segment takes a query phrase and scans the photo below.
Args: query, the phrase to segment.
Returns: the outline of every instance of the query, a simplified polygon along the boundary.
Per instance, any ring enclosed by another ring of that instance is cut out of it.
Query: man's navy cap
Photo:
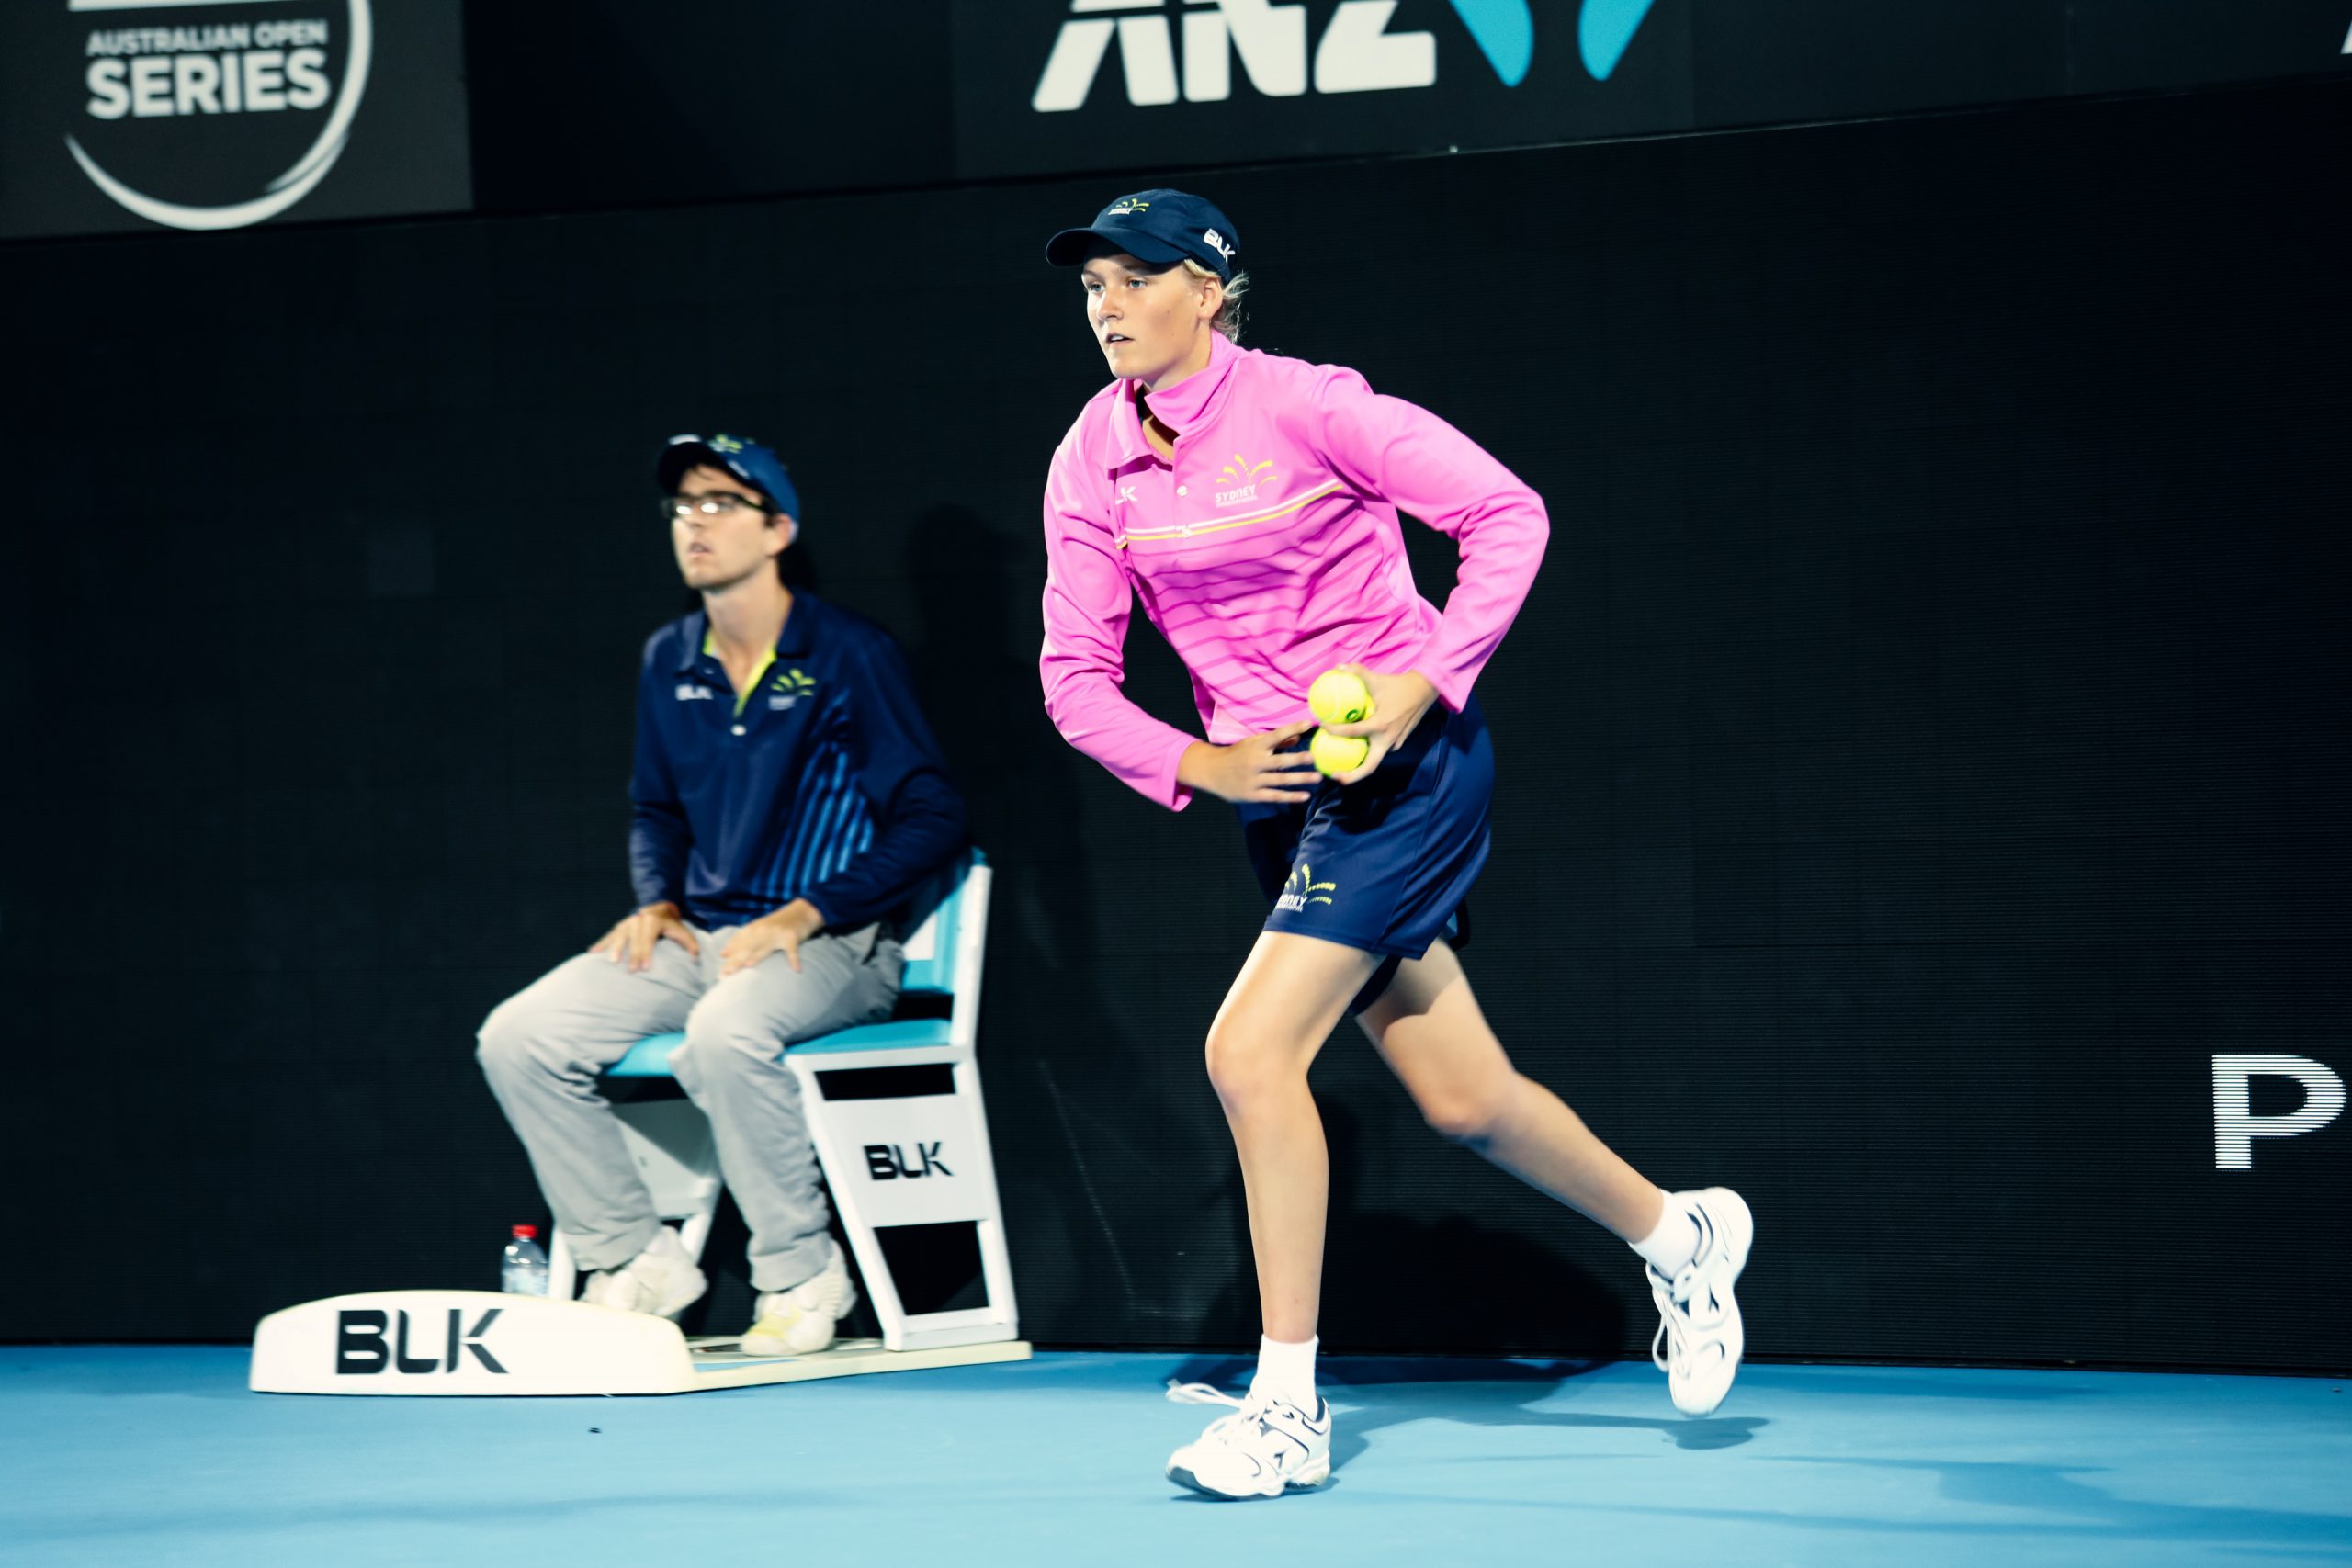
[[[1202,197],[1171,189],[1149,189],[1122,197],[1102,210],[1090,227],[1068,230],[1056,233],[1046,247],[1046,259],[1055,266],[1078,266],[1094,244],[1105,242],[1142,261],[1170,264],[1187,258],[1202,263],[1229,283],[1237,264],[1238,241],[1233,225],[1218,209]]]
[[[785,466],[772,449],[758,443],[726,434],[702,435],[688,434],[672,436],[658,459],[656,480],[663,493],[674,492],[679,481],[691,468],[705,465],[719,468],[767,497],[775,510],[800,520],[798,495]]]

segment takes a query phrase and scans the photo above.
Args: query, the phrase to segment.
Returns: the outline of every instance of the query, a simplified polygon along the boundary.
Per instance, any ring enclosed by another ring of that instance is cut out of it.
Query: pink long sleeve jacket
[[[1459,709],[1530,591],[1549,532],[1537,494],[1461,433],[1418,405],[1374,393],[1357,372],[1236,347],[1219,334],[1205,369],[1149,397],[1149,408],[1177,434],[1172,463],[1146,443],[1131,381],[1114,381],[1090,400],[1054,454],[1043,506],[1048,561],[1041,673],[1047,713],[1064,737],[1149,799],[1181,809],[1191,795],[1176,779],[1180,757],[1195,737],[1153,717],[1123,695],[1123,645],[1135,596],[1187,667],[1207,739],[1221,745],[1306,718],[1306,691],[1323,670],[1353,660],[1379,672],[1420,671],[1449,707]],[[1400,509],[1457,539],[1461,561],[1456,586],[1442,614],[1416,592],[1398,525]]]

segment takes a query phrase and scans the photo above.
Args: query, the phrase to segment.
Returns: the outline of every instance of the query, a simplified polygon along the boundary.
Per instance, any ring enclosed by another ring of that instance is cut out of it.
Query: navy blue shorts
[[[1435,704],[1402,746],[1393,749],[1371,776],[1351,786],[1324,780],[1307,802],[1296,804],[1240,803],[1237,806],[1253,870],[1273,906],[1263,929],[1311,936],[1384,956],[1385,961],[1348,1010],[1360,1011],[1384,992],[1403,959],[1420,957],[1442,936],[1460,943],[1459,913],[1488,854],[1494,773],[1491,744],[1475,696],[1457,714]]]

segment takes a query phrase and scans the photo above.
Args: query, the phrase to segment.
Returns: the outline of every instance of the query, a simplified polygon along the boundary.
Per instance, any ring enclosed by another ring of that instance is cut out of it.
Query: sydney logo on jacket
[[[1345,93],[1429,88],[1439,80],[1439,39],[1431,31],[1387,31],[1397,0],[1343,0],[1329,16],[1310,56],[1308,6],[1268,0],[1069,0],[1069,9],[1031,100],[1035,113],[1070,112],[1085,105],[1116,39],[1127,103],[1138,107],[1226,101],[1233,96],[1234,58],[1256,93],[1272,97]],[[1463,28],[1505,87],[1520,86],[1534,61],[1534,22],[1531,0],[1450,0]],[[1582,64],[1593,81],[1609,79],[1650,9],[1654,0],[1580,0],[1577,31]]]
[[[1253,502],[1258,499],[1261,484],[1274,484],[1280,478],[1270,460],[1252,462],[1237,452],[1230,461],[1220,469],[1221,487],[1215,491],[1214,504],[1220,509]]]
[[[806,695],[814,691],[817,682],[799,668],[794,667],[776,674],[770,685],[767,705],[771,711],[786,710],[794,706]]]

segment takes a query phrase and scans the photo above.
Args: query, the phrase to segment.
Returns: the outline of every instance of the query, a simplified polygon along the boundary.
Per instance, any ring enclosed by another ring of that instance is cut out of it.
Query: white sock
[[[1302,1342],[1282,1342],[1261,1336],[1259,1363],[1251,1386],[1252,1395],[1263,1394],[1294,1404],[1312,1414],[1317,1403],[1314,1368],[1320,1337],[1313,1337]]]
[[[1665,1209],[1656,1228],[1642,1240],[1632,1243],[1633,1250],[1670,1280],[1694,1259],[1701,1237],[1699,1228],[1681,1199],[1661,1190]]]

